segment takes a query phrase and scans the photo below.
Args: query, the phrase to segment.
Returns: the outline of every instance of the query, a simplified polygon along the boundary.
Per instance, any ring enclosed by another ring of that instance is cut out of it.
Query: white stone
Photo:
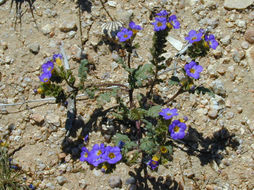
[[[231,9],[244,9],[251,5],[254,1],[254,0],[225,0],[224,3],[224,8]]]
[[[108,1],[107,4],[112,7],[116,7],[116,5],[117,3],[113,1]]]
[[[165,39],[167,39],[167,41],[179,51],[182,49],[183,45],[184,44],[180,41],[170,36],[169,36]]]

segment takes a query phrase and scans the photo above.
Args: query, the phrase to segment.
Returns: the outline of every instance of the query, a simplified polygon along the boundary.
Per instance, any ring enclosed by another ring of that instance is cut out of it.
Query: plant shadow
[[[134,168],[135,172],[131,171],[128,174],[136,180],[135,184],[138,190],[182,190],[184,189],[181,183],[179,183],[173,179],[169,176],[164,177],[162,176],[157,177],[157,178],[150,175],[148,173],[146,164],[141,164],[139,168]],[[150,186],[149,184],[150,182]]]
[[[184,151],[189,155],[195,156],[199,158],[202,166],[206,165],[212,162],[212,161],[216,161],[217,164],[220,164],[222,159],[224,158],[223,153],[224,150],[226,150],[226,147],[231,147],[234,151],[240,145],[238,141],[235,137],[235,133],[231,133],[225,128],[223,128],[218,131],[214,132],[212,136],[204,138],[202,133],[200,133],[195,129],[191,127],[189,127],[189,133],[184,140],[184,141],[179,142],[184,144],[185,148],[184,150],[182,149]]]
[[[34,0],[12,0],[11,3],[10,7],[10,11],[11,11],[14,1],[15,3],[15,11],[16,9],[15,14],[16,12],[15,17],[14,28],[16,29],[17,22],[19,21],[20,23],[20,28],[21,30],[22,22],[22,17],[27,10],[22,13],[22,8],[21,8],[23,3],[26,2],[29,4],[29,8],[32,15],[34,21],[37,27],[37,24],[34,16],[33,9],[35,9],[35,6],[34,8],[33,3],[36,1]]]
[[[77,2],[77,6],[80,6],[80,8],[82,12],[86,12],[91,13],[91,11],[92,3],[88,0],[78,0]]]

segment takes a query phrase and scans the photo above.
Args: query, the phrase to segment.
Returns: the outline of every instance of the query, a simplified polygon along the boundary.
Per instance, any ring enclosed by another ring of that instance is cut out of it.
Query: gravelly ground
[[[181,24],[181,29],[170,32],[171,36],[185,44],[184,38],[190,30],[210,27],[220,44],[216,50],[210,51],[208,55],[198,61],[205,68],[198,83],[211,88],[216,92],[215,96],[192,94],[182,94],[175,99],[171,106],[178,108],[180,113],[189,117],[187,124],[193,129],[193,135],[187,139],[188,143],[201,149],[207,146],[207,150],[213,150],[212,154],[195,151],[191,148],[180,143],[174,148],[173,161],[166,166],[159,166],[158,171],[154,173],[148,168],[148,176],[138,170],[139,164],[128,166],[120,162],[112,174],[103,174],[98,170],[90,168],[87,164],[72,159],[70,154],[64,153],[61,147],[65,134],[64,124],[66,117],[66,111],[64,107],[51,103],[31,103],[20,106],[7,106],[7,112],[2,108],[0,129],[2,138],[8,139],[10,151],[21,147],[14,155],[15,162],[28,174],[26,183],[33,183],[41,189],[111,189],[108,182],[113,177],[119,176],[123,182],[122,189],[176,189],[177,184],[187,189],[254,189],[254,145],[253,141],[254,129],[254,109],[253,105],[254,81],[254,40],[250,41],[254,34],[254,17],[253,4],[240,10],[225,9],[223,2],[218,0],[210,1],[187,0],[175,1],[156,1],[152,0],[142,1],[129,0],[124,1],[114,0],[115,4],[110,1],[105,5],[111,16],[126,24],[131,18],[145,29],[137,35],[137,42],[143,45],[137,50],[139,57],[133,59],[134,66],[146,62],[151,56],[149,52],[152,42],[153,27],[149,18],[151,13],[149,9],[165,9],[177,15]],[[59,51],[58,42],[62,41],[72,69],[76,74],[80,57],[80,39],[77,3],[70,1],[44,1],[33,2],[35,23],[27,2],[22,3],[22,9],[23,13],[21,23],[17,23],[15,29],[15,4],[9,13],[10,1],[0,6],[0,66],[1,70],[0,87],[0,102],[9,104],[26,100],[39,99],[40,95],[34,95],[33,91],[39,84],[40,66],[44,63],[44,59]],[[110,20],[99,1],[84,1],[85,9],[82,13],[81,20],[84,44],[84,51],[94,61],[96,68],[88,79],[95,82],[108,81],[126,82],[127,76],[116,62],[107,45],[98,45],[101,39],[101,24]],[[96,108],[96,101],[86,100],[79,100],[77,105],[78,113],[87,122]],[[169,87],[164,83],[155,87],[157,91],[162,97],[169,98],[178,90],[174,87]],[[95,143],[105,142],[99,131],[90,133],[90,147]],[[169,43],[167,49],[172,56],[179,52]],[[125,181],[132,176],[136,179],[136,183],[126,186]],[[172,74],[170,72],[160,77],[166,81]],[[58,176],[63,176],[64,184],[59,183]],[[104,107],[111,107],[114,101]],[[184,63],[180,59],[178,65]],[[194,140],[198,139],[198,143],[194,144]],[[246,35],[247,30],[251,32]]]

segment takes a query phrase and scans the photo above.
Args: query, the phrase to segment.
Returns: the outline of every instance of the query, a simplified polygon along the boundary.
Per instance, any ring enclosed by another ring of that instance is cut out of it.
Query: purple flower
[[[186,64],[184,68],[185,68],[186,74],[190,77],[195,78],[193,79],[198,79],[199,77],[199,73],[202,72],[203,68],[202,66],[197,64],[196,62],[192,61],[188,64]]]
[[[123,29],[121,31],[117,33],[117,37],[118,37],[120,42],[123,42],[129,39],[130,39],[133,34],[133,32],[132,31],[125,28],[121,28]]]
[[[167,16],[168,14],[169,13],[165,10],[163,10],[161,11],[155,15],[159,16]]]
[[[150,160],[148,160],[150,161],[146,164],[150,166],[152,170],[153,170],[158,167],[159,163],[159,158],[156,156],[152,156],[154,157]]]
[[[173,27],[175,29],[179,29],[180,28],[180,24],[178,20],[177,19],[176,15],[171,15],[169,18],[169,23],[170,27]]]
[[[88,133],[84,138],[84,142],[88,142],[89,137]]]
[[[186,124],[181,122],[178,120],[174,120],[170,126],[169,124],[169,131],[172,139],[173,138],[175,140],[179,139],[183,139],[185,135],[185,132],[187,128]]]
[[[155,22],[151,23],[154,25],[154,31],[158,31],[166,29],[167,25],[166,26],[167,20],[165,17],[155,17]]]
[[[44,73],[48,72],[52,72],[52,71],[54,67],[54,66],[53,62],[49,61],[45,63],[42,65],[42,68],[43,72],[46,72]]]
[[[41,82],[48,82],[52,75],[51,72],[44,72],[44,74],[43,72],[39,78]]]
[[[102,157],[103,153],[104,155],[105,149],[104,145],[102,142],[100,146],[97,144],[95,144],[90,152],[91,155],[89,155],[90,159],[89,157],[89,163],[95,166],[95,167],[99,165],[99,164],[104,162],[105,161]]]
[[[177,110],[178,109],[172,109],[170,110],[169,108],[165,108],[164,110],[163,108],[161,112],[159,112],[159,115],[163,116],[164,119],[167,120],[171,119],[173,116],[177,116],[178,115]]]
[[[199,32],[198,34],[195,30],[191,30],[188,35],[188,36],[184,38],[190,42],[188,43],[192,43],[200,41],[202,39],[203,33]]]
[[[60,60],[64,57],[60,54],[54,54],[53,56],[53,60],[59,67],[62,66],[62,60]]]
[[[204,44],[211,48],[216,49],[218,45],[218,43],[215,39],[214,35],[212,34],[208,35],[210,36],[205,36],[205,41],[206,43]]]
[[[110,164],[114,164],[122,159],[121,151],[119,147],[116,146],[116,147],[107,146],[105,149],[105,153],[102,156],[102,158]]]
[[[129,23],[129,26],[133,31],[135,34],[138,30],[142,30],[142,27],[138,25],[134,24],[136,23],[132,21]]]
[[[121,150],[125,144],[123,141],[119,141],[118,146]]]
[[[90,159],[90,153],[86,147],[82,147],[81,152],[82,150],[81,154],[80,161],[85,161],[90,162],[89,157]]]

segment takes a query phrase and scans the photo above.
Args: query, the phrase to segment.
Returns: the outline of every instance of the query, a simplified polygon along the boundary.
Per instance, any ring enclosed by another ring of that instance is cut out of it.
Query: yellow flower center
[[[52,67],[48,67],[48,69],[46,70],[51,71]]]
[[[192,40],[196,40],[198,38],[196,37],[192,37]]]
[[[168,28],[172,28],[173,26],[171,23],[167,23]]]
[[[115,154],[113,153],[109,153],[109,155],[108,155],[111,159],[115,158]]]
[[[160,149],[163,154],[167,153],[167,148],[163,146],[164,147],[160,147],[162,148]]]
[[[205,41],[204,44],[205,47],[209,47],[210,43],[210,42]]]
[[[175,126],[174,128],[174,132],[177,132],[175,133],[179,132],[180,128],[181,127]]]
[[[160,159],[156,156],[153,156],[152,159],[154,161],[158,161]]]
[[[85,159],[86,158],[88,157],[88,153],[86,152],[84,155]]]
[[[126,34],[125,33],[124,38],[127,38],[129,36]]]
[[[192,73],[195,73],[195,69],[191,68],[193,69],[190,69],[191,74]]]
[[[41,89],[43,88],[38,88],[37,91],[40,95],[41,94],[43,90]]]
[[[56,63],[60,68],[62,66],[62,62],[60,58],[56,58]]]
[[[171,113],[167,113],[167,116],[171,116]]]
[[[46,81],[50,79],[48,78],[44,78],[43,80],[46,82]]]
[[[133,29],[132,28],[133,34],[136,34],[138,31],[139,30]]]
[[[97,151],[96,155],[98,156],[102,154],[102,151],[100,150],[98,151]]]
[[[158,22],[157,25],[159,27],[161,27],[163,24],[160,22]]]

